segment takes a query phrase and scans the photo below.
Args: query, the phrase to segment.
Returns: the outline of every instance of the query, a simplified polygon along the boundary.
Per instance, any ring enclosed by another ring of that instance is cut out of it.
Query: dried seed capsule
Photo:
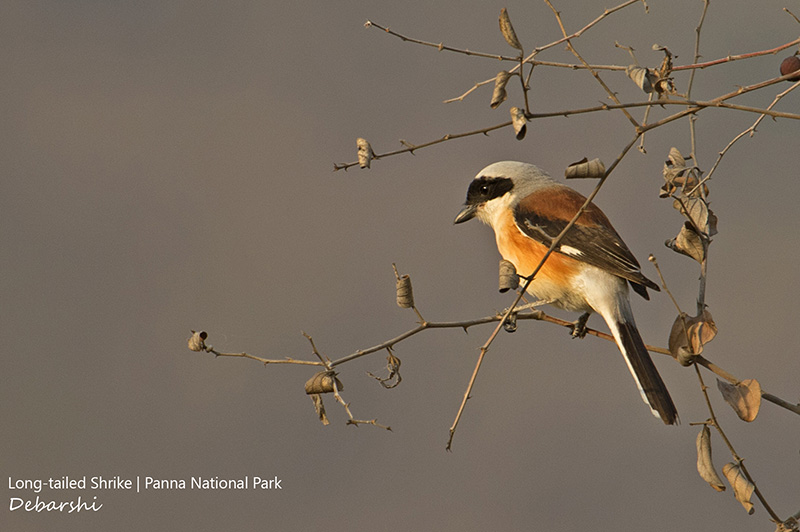
[[[398,306],[402,308],[412,308],[414,304],[413,294],[410,276],[407,274],[397,278],[396,285],[396,298]]]
[[[599,158],[596,158],[589,161],[584,157],[582,160],[572,164],[565,170],[565,176],[567,179],[580,178],[602,178],[605,174],[605,166]]]
[[[336,385],[336,389],[341,390],[343,389],[343,385],[339,379],[335,377],[335,372],[325,370],[317,373],[310,378],[305,384],[305,391],[308,395],[334,392],[334,378]]]
[[[206,348],[204,341],[207,337],[207,333],[204,331],[195,332],[197,331],[192,330],[192,336],[188,340],[188,346],[190,350],[199,352],[200,351],[204,351]]]
[[[516,271],[515,266],[509,261],[502,259],[499,264],[499,292],[504,293],[511,289],[512,290],[516,290],[519,285],[519,276]]]
[[[501,103],[507,99],[507,93],[505,88],[511,76],[510,72],[504,71],[500,71],[495,78],[495,84],[490,105],[491,109],[497,108]]]
[[[357,153],[359,165],[362,168],[370,168],[371,161],[374,157],[374,153],[369,142],[363,138],[357,138],[357,145],[358,151]]]
[[[527,119],[523,110],[517,107],[511,107],[510,112],[512,120],[512,125],[515,131],[517,140],[521,140],[525,137],[526,131],[526,127]]]
[[[518,39],[511,22],[506,8],[502,8],[499,20],[500,29],[504,38],[509,45],[521,51],[524,49]]]

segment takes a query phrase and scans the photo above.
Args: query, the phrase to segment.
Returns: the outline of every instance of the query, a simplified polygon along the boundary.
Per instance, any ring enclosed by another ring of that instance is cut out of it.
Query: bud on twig
[[[371,161],[374,157],[374,153],[369,143],[366,139],[362,138],[357,138],[357,146],[358,150],[357,154],[360,168],[370,168]]]
[[[523,48],[516,35],[506,8],[502,8],[499,20],[500,29],[503,36],[508,44],[522,52]]]

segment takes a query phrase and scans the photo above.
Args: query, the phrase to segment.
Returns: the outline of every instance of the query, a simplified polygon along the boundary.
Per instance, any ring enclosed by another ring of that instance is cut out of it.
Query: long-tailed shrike
[[[649,299],[647,287],[657,291],[659,287],[641,273],[639,264],[602,211],[592,202],[549,257],[528,287],[528,291],[536,297],[562,309],[587,313],[579,322],[582,328],[589,313],[597,312],[604,318],[636,382],[642,397],[653,413],[667,424],[675,424],[678,420],[677,411],[636,327],[629,300],[628,284],[645,299]],[[529,276],[537,266],[552,243],[587,199],[569,187],[556,182],[536,166],[526,163],[505,161],[492,164],[482,170],[469,186],[465,205],[454,221],[461,223],[476,217],[493,228],[500,254],[515,266],[520,275]]]

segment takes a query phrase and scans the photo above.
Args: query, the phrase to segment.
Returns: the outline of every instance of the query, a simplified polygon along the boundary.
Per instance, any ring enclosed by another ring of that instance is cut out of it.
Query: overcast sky
[[[315,360],[303,331],[333,360],[389,339],[415,326],[415,315],[395,305],[393,263],[412,278],[418,309],[428,321],[466,320],[492,314],[513,300],[497,293],[497,254],[491,230],[476,222],[453,226],[471,178],[488,163],[508,159],[532,162],[561,179],[565,166],[586,156],[610,163],[634,135],[623,115],[609,112],[533,121],[521,143],[507,129],[373,162],[371,170],[332,171],[334,164],[355,161],[357,136],[368,138],[377,153],[503,122],[522,96],[513,84],[508,103],[490,110],[491,85],[456,103],[442,104],[511,65],[408,44],[364,23],[368,19],[411,37],[461,48],[514,55],[498,31],[497,16],[506,6],[526,51],[561,37],[552,12],[543,2],[355,2],[9,1],[0,8],[2,115],[0,225],[2,355],[0,405],[3,500],[0,521],[6,530],[392,530],[773,530],[762,505],[749,517],[729,492],[715,493],[695,470],[695,425],[709,418],[694,370],[661,355],[653,355],[680,413],[682,425],[667,428],[644,407],[615,346],[591,336],[579,342],[555,325],[527,321],[492,344],[449,454],[444,445],[479,351],[493,328],[429,331],[396,345],[403,382],[387,391],[365,373],[385,374],[385,351],[341,366],[339,375],[353,415],[393,427],[347,426],[345,411],[325,395],[330,426],[321,425],[302,386],[315,369],[189,352],[185,345],[191,329],[209,331],[208,343],[222,351]],[[707,301],[720,333],[703,354],[739,378],[758,378],[765,390],[795,403],[800,399],[796,348],[797,266],[800,126],[794,120],[767,120],[728,151],[709,185],[720,228],[710,251]],[[648,132],[645,153],[629,152],[596,199],[640,261],[647,277],[658,279],[646,257],[654,252],[678,302],[687,313],[696,311],[698,265],[664,247],[683,223],[670,201],[658,198],[668,148],[691,151],[687,121]],[[614,42],[633,47],[640,64],[658,67],[663,56],[652,44],[668,46],[678,65],[691,63],[702,1],[651,1],[619,11],[574,42],[591,64],[628,66],[633,59]],[[800,418],[767,402],[753,424],[742,423],[720,398],[713,375],[703,372],[720,422],[780,517],[800,511]],[[774,48],[798,37],[800,25],[782,10],[787,2],[712,2],[702,33],[701,52],[705,60]],[[530,97],[534,113],[591,107],[610,100],[588,72],[536,67]],[[697,71],[693,96],[705,100],[778,75],[779,62],[795,50]],[[697,163],[707,172],[730,140],[755,122],[755,114],[709,109],[697,114]],[[67,477],[186,480],[184,490],[11,489],[16,481]],[[646,342],[664,347],[677,310],[664,293],[632,303]],[[35,501],[95,501],[102,509],[77,513],[9,511],[16,498]],[[612,5],[595,2],[556,2],[569,32],[576,31]],[[250,479],[249,490],[190,489],[191,477]],[[623,102],[645,97],[621,72],[601,73]],[[783,83],[735,101],[763,109],[789,84]],[[711,438],[718,471],[731,457],[715,432]],[[541,60],[576,62],[559,46],[540,54]],[[280,489],[252,490],[255,477],[280,480]],[[775,109],[797,113],[799,94],[791,93]],[[676,110],[655,108],[650,121]],[[571,183],[587,194],[593,182]],[[674,78],[684,92],[688,73]],[[597,316],[588,325],[606,330]]]

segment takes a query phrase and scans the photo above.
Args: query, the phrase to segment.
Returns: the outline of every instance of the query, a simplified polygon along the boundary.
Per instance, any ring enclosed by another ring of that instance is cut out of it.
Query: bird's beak
[[[475,217],[477,213],[478,205],[474,204],[468,204],[463,207],[454,220],[454,224],[462,223],[470,220]]]

